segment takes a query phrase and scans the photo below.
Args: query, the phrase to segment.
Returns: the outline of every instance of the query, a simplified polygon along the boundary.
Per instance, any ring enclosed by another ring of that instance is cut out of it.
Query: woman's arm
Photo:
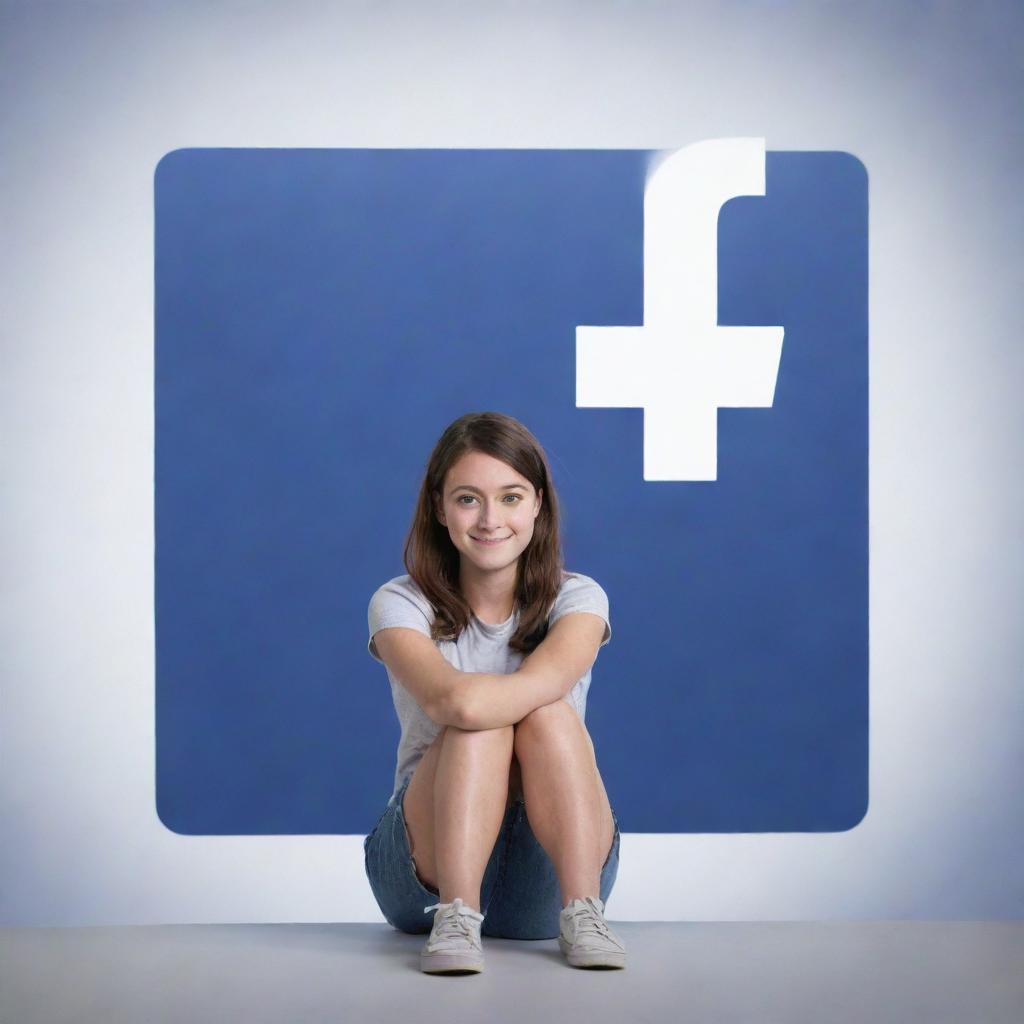
[[[525,658],[516,672],[510,674],[462,673],[455,686],[453,697],[461,727],[470,730],[492,729],[516,724],[534,710],[563,698],[594,664],[605,632],[605,622],[600,616],[589,612],[574,612],[562,616],[550,629],[544,640]]]

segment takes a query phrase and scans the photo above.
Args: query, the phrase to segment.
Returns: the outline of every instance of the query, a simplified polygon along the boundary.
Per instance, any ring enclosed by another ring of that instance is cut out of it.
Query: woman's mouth
[[[510,537],[498,538],[489,540],[484,538],[474,537],[471,538],[478,543],[489,547],[498,545],[508,539]]]

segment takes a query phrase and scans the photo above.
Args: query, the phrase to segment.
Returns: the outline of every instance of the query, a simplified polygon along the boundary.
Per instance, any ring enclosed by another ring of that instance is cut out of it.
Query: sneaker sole
[[[573,952],[570,944],[560,936],[559,945],[569,964],[576,968],[623,969],[627,966],[625,953],[610,951],[579,951]]]
[[[421,954],[420,963],[422,973],[443,974],[481,973],[484,969],[483,960],[466,954],[448,953],[446,954]]]

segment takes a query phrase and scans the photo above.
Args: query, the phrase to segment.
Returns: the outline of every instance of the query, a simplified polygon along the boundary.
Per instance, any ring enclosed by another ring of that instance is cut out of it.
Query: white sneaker
[[[466,906],[461,898],[456,897],[452,903],[440,903],[424,908],[424,913],[436,910],[431,934],[421,953],[421,971],[428,973],[439,973],[482,972],[484,968],[481,940],[481,924],[485,915]]]
[[[608,925],[603,916],[604,904],[598,897],[588,897],[574,900],[561,911],[559,945],[571,966],[583,968],[626,968],[624,944]]]

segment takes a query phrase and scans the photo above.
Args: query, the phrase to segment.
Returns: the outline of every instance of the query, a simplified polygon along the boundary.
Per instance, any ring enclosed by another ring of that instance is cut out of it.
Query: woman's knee
[[[466,730],[450,725],[443,726],[421,759],[425,774],[433,775],[443,750],[446,746],[459,749],[463,753],[467,752],[489,754],[496,750],[500,751],[507,747],[510,758],[514,736],[514,726],[509,726],[501,729],[483,730]]]
[[[528,760],[532,752],[559,749],[575,751],[596,766],[596,750],[590,734],[575,708],[566,701],[562,700],[537,709],[517,724],[514,740],[514,754],[521,760]]]
[[[581,732],[589,738],[589,734],[574,707],[564,699],[539,707],[522,719],[515,727],[515,739],[517,743],[522,739],[539,735],[562,734],[567,731]]]
[[[487,730],[463,730],[452,725],[445,728],[445,759],[447,771],[470,772],[476,777],[486,776],[503,777],[511,774],[514,757],[514,727],[510,726]]]

